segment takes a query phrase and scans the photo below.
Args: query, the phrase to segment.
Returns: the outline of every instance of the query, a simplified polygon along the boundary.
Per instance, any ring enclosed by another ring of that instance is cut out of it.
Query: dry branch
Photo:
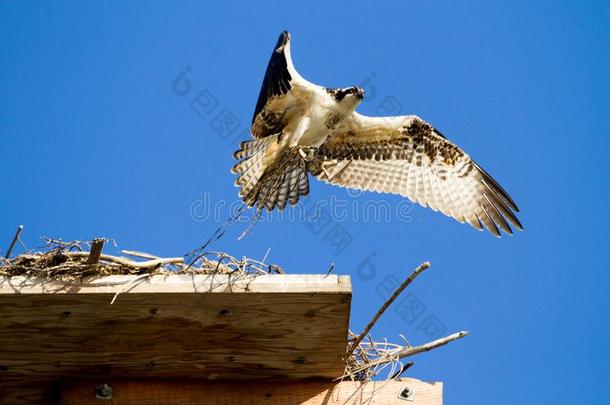
[[[462,331],[427,343],[422,345],[413,347],[407,346],[398,346],[386,351],[377,359],[361,366],[352,369],[350,373],[358,373],[387,363],[399,361],[400,359],[440,347],[450,342],[464,337],[468,335],[468,331]]]
[[[389,368],[388,379],[397,379],[405,370],[413,365],[413,362],[403,363],[402,360],[407,357],[443,346],[450,342],[460,339],[469,333],[465,331],[462,331],[418,346],[402,345],[391,343],[386,340],[380,341],[375,341],[369,337],[367,341],[361,342],[357,349],[347,361],[345,373],[340,379],[361,380],[368,381],[381,374]]]
[[[381,374],[387,372],[387,379],[398,379],[414,362],[403,363],[403,358],[434,349],[465,336],[469,333],[463,331],[417,346],[413,346],[401,335],[407,345],[399,345],[386,341],[376,341],[371,338],[369,333],[381,316],[415,278],[430,266],[430,262],[425,262],[416,268],[383,304],[371,320],[357,337],[350,331],[351,342],[348,346],[345,359],[346,363],[345,373],[340,379],[368,381]]]
[[[461,331],[450,335],[419,346],[413,347],[405,347],[396,353],[395,355],[402,358],[424,352],[434,349],[441,346],[445,345],[450,342],[464,337],[468,335],[469,331]]]
[[[13,239],[6,253],[5,258],[8,259],[9,259],[13,249],[16,243],[19,239],[21,233],[23,229],[23,225],[19,225],[19,226]]]
[[[160,265],[167,264],[183,264],[185,260],[181,257],[169,258],[165,258],[145,261],[143,262],[137,262],[124,258],[114,256],[106,254],[100,254],[100,260],[106,261],[119,264],[128,267],[139,269],[147,269],[159,267]],[[72,257],[89,257],[90,252],[65,252],[65,255]]]
[[[138,257],[152,260],[161,258],[157,256],[144,252],[135,251],[129,250],[121,250],[120,252],[126,255],[134,257]]]
[[[387,309],[413,280],[422,272],[430,267],[430,262],[424,262],[414,270],[386,301],[380,308],[372,319],[348,349],[347,356],[350,356],[363,339],[370,331],[381,316]]]

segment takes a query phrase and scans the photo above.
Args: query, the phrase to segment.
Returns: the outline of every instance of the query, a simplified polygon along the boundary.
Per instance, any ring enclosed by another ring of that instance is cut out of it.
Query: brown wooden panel
[[[86,281],[81,284],[68,285],[19,279],[5,280],[0,285],[0,397],[18,404],[17,398],[26,396],[20,403],[48,403],[50,387],[61,377],[194,377],[210,379],[293,378],[325,377],[334,378],[343,374],[343,364],[340,357],[345,352],[351,294],[349,278],[333,276],[274,275],[228,283],[226,276],[165,277],[159,276],[137,285],[120,295],[113,305],[109,303],[122,284],[114,277]]]
[[[62,390],[62,405],[98,404],[131,405],[145,404],[149,405],[182,404],[205,405],[263,404],[274,405],[298,404],[315,405],[353,404],[414,405],[442,405],[442,383],[429,383],[407,378],[399,382],[371,382],[364,384],[352,382],[335,383],[326,381],[257,381],[239,382],[161,381],[129,380],[107,381],[112,388],[112,401],[95,399],[94,388],[104,380],[66,382]],[[407,399],[400,399],[399,395],[407,387],[411,393]]]

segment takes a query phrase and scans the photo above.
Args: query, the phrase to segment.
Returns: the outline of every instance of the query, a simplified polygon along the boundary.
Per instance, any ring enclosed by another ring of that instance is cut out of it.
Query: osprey
[[[254,139],[243,142],[233,156],[240,161],[231,170],[238,175],[236,184],[240,189],[239,195],[249,207],[257,206],[258,210],[284,209],[287,204],[295,205],[300,197],[309,194],[309,174],[331,184],[355,189],[397,194],[481,230],[484,225],[493,235],[500,236],[500,229],[512,235],[509,222],[519,229],[523,229],[515,214],[519,209],[506,191],[484,170],[460,148],[450,141],[426,121],[414,115],[369,118],[354,111],[364,97],[364,89],[357,87],[327,88],[308,82],[295,69],[290,54],[290,34],[284,31],[280,36],[270,58],[254,113],[251,129]]]

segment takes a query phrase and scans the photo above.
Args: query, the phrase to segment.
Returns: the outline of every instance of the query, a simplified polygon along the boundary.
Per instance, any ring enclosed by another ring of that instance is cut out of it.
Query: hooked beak
[[[360,88],[361,87],[356,87],[356,89],[355,96],[360,100],[362,100],[364,97],[364,93],[365,95],[364,89]]]

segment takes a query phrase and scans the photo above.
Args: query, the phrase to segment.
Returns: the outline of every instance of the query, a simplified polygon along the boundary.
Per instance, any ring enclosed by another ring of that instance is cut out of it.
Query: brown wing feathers
[[[332,184],[351,188],[403,195],[423,206],[432,208],[478,229],[487,228],[493,235],[500,236],[500,231],[512,234],[511,225],[519,229],[523,229],[515,214],[520,210],[505,190],[484,170],[462,150],[433,127],[416,116],[368,117],[352,112],[317,150],[314,160],[306,162],[299,152],[299,147],[278,147],[280,137],[285,130],[287,121],[300,118],[317,99],[301,94],[314,86],[302,78],[293,68],[290,53],[290,34],[283,32],[276,43],[264,77],[252,120],[252,132],[254,140],[244,142],[233,157],[241,160],[232,170],[239,175],[236,184],[241,187],[240,194],[248,206],[269,209],[283,209],[288,203],[295,204],[301,196],[309,193],[308,173]]]
[[[289,71],[286,51],[286,46],[290,40],[290,36],[288,32],[284,31],[280,36],[270,58],[256,105],[252,121],[252,133],[255,138],[259,138],[281,132],[283,125],[282,120],[283,116],[283,112],[281,108],[274,108],[274,104],[278,97],[286,94],[290,91],[292,77]]]
[[[442,212],[462,222],[466,221],[477,229],[482,229],[482,223],[493,235],[500,236],[500,229],[509,234],[513,234],[509,222],[519,229],[523,227],[513,212],[518,212],[517,206],[505,190],[461,149],[449,141],[431,126],[416,116],[392,117],[388,121],[357,115],[340,130],[329,138],[319,149],[319,166],[324,162],[350,162],[341,173],[329,179],[324,172],[315,173],[317,177],[330,183],[352,188],[403,195],[420,204]]]

